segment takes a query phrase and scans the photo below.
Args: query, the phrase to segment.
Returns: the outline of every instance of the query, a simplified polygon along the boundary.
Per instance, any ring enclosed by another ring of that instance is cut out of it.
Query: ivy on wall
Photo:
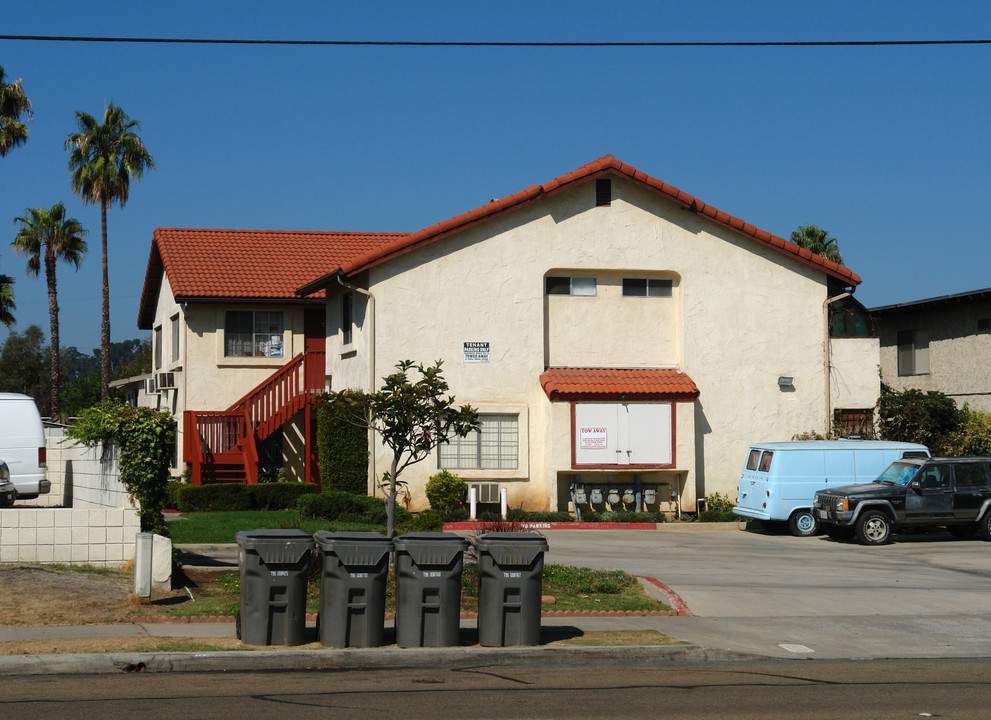
[[[345,390],[338,393],[325,394],[326,402],[317,405],[318,431],[317,437],[318,457],[322,490],[337,490],[363,495],[367,494],[369,452],[367,427],[357,424],[354,420],[354,407],[367,403],[366,394],[360,391]]]
[[[166,505],[166,486],[176,441],[176,423],[170,416],[156,409],[131,407],[115,399],[102,402],[83,411],[77,423],[67,430],[67,435],[78,443],[91,447],[112,444],[119,449],[120,480],[127,491],[140,505],[139,515],[143,531],[166,536],[170,535],[161,513]]]

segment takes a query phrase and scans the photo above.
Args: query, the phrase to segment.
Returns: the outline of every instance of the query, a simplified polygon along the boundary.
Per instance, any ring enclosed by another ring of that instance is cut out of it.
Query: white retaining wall
[[[104,453],[102,448],[90,448],[63,442],[60,436],[48,436],[48,471],[53,491],[34,500],[18,501],[13,508],[0,510],[0,563],[28,562],[121,567],[134,558],[136,533],[141,531],[136,502],[132,502],[120,482],[116,450]]]

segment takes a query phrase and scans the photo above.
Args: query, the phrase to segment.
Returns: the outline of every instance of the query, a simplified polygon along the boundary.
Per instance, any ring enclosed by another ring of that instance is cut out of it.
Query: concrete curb
[[[618,662],[681,663],[725,662],[768,659],[762,656],[707,649],[693,646],[556,647],[498,648],[446,648],[283,650],[165,653],[56,654],[0,656],[0,675],[116,674],[140,672],[151,673],[188,672],[277,671],[375,668],[379,669],[429,667],[452,668],[517,665],[563,665]]]

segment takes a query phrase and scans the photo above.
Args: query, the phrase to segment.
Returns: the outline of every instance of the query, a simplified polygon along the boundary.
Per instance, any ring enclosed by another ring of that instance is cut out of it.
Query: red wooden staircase
[[[199,485],[205,482],[237,482],[253,484],[258,482],[258,444],[270,436],[301,411],[305,410],[305,473],[307,482],[318,482],[311,417],[311,408],[314,402],[313,395],[324,391],[325,351],[309,351],[298,355],[225,411],[186,411],[183,415],[183,442],[184,460],[190,465],[193,484]]]

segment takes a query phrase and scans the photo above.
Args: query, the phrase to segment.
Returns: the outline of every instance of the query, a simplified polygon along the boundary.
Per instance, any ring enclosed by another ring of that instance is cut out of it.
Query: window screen
[[[517,469],[519,461],[519,423],[517,415],[483,414],[479,416],[481,424],[480,431],[471,433],[465,438],[455,437],[439,447],[439,467],[455,469]]]

